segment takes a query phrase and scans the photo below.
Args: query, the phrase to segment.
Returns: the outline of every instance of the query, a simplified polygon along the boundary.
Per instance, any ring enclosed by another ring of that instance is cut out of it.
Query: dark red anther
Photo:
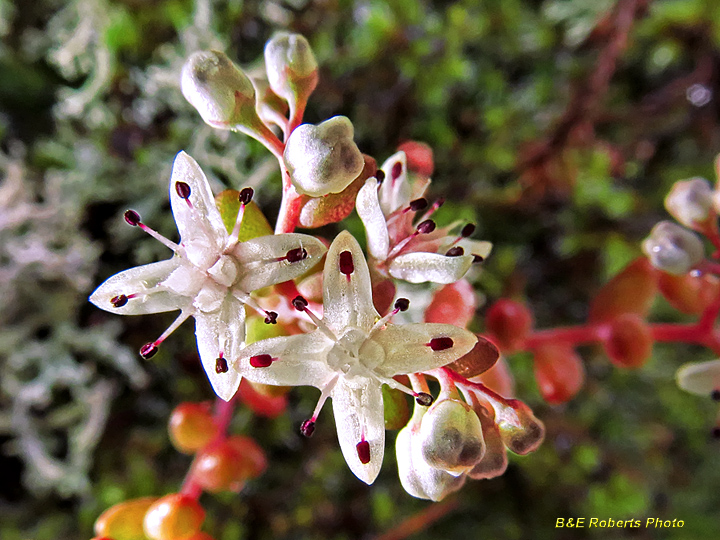
[[[304,436],[308,438],[312,436],[315,430],[315,423],[312,419],[308,419],[303,421],[300,427],[300,433]]]
[[[474,223],[467,223],[463,228],[460,233],[462,237],[466,238],[471,236],[475,231],[476,227]]]
[[[361,463],[366,464],[370,462],[370,446],[368,441],[363,440],[356,444],[356,449],[359,459]]]
[[[403,168],[402,163],[398,161],[393,166],[391,170],[391,177],[393,181],[397,179],[402,173],[403,172]]]
[[[464,249],[460,246],[456,246],[451,248],[446,252],[446,256],[453,257],[461,256],[464,255]]]
[[[276,312],[270,311],[266,311],[266,317],[264,320],[265,324],[276,324],[277,322],[278,313]]]
[[[385,175],[384,171],[380,170],[377,170],[375,176],[378,183],[378,185],[382,184],[385,178]]]
[[[421,406],[428,407],[432,404],[434,400],[433,396],[428,393],[422,392],[418,392],[415,396],[416,403]]]
[[[339,268],[341,273],[348,276],[354,272],[354,263],[352,255],[350,251],[342,251],[339,256]]]
[[[434,205],[436,209],[441,207],[444,204],[446,199],[444,197],[440,197],[435,201]]]
[[[270,366],[273,362],[273,358],[268,354],[259,355],[250,357],[249,362],[252,367],[258,368],[262,368]]]
[[[122,294],[115,296],[110,299],[110,303],[114,306],[112,307],[119,308],[124,306],[127,304],[128,300],[127,296],[123,294]]]
[[[417,227],[417,232],[421,234],[426,234],[430,233],[434,231],[436,227],[436,225],[434,221],[428,219],[420,223]]]
[[[127,210],[124,214],[124,218],[127,223],[132,226],[138,226],[141,221],[141,217],[136,211],[132,210]]]
[[[394,304],[394,308],[397,309],[402,312],[406,311],[409,307],[409,300],[406,298],[398,298]]]
[[[147,360],[154,356],[158,351],[158,347],[153,343],[147,343],[141,347],[140,352],[141,357]]]
[[[425,209],[428,205],[428,201],[424,198],[419,198],[410,202],[409,205],[410,210],[414,211],[415,212]]]
[[[180,197],[183,199],[188,199],[191,194],[191,190],[190,185],[186,183],[181,181],[175,182],[175,188],[178,195]]]
[[[296,248],[287,252],[285,259],[292,263],[298,262],[307,258],[308,255],[306,250],[303,248]]]
[[[720,427],[715,427],[711,432],[711,436],[715,439],[720,439]]]
[[[292,300],[292,304],[295,309],[302,312],[308,305],[308,301],[303,297],[299,295]]]
[[[221,356],[216,359],[215,371],[219,374],[222,373],[226,373],[228,370],[228,365],[226,359]]]
[[[480,256],[481,255],[474,254],[473,257],[473,264],[476,263],[480,263],[484,261],[484,257]]]
[[[711,399],[715,401],[720,401],[720,389],[716,389],[711,392]]]
[[[431,339],[429,344],[428,344],[433,351],[441,351],[446,350],[452,348],[454,344],[453,340],[449,337],[440,337]]]
[[[242,189],[239,193],[239,202],[244,205],[246,205],[250,203],[254,195],[254,191],[251,187],[247,187]]]

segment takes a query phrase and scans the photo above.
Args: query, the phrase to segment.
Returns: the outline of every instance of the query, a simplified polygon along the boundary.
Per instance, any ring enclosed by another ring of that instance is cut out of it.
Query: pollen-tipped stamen
[[[428,346],[434,351],[437,352],[449,349],[453,347],[454,343],[451,337],[437,337],[431,339],[429,343],[425,345]]]
[[[460,246],[454,246],[447,250],[445,254],[446,256],[451,257],[456,257],[464,255],[464,249]]]
[[[406,311],[409,307],[409,300],[405,298],[400,298],[395,302],[394,309],[384,316],[379,319],[373,326],[370,331],[367,337],[372,337],[376,333],[383,327],[391,320],[393,316],[397,315],[400,311]]]
[[[175,252],[182,252],[181,248],[176,244],[143,223],[142,222],[139,214],[132,210],[127,210],[124,215],[125,221],[132,226],[137,226],[145,232]]]
[[[215,370],[217,374],[225,373],[229,370],[227,361],[224,357],[223,352],[220,352],[218,357],[216,360]]]
[[[263,368],[268,367],[277,359],[268,354],[263,354],[259,355],[256,355],[249,358],[249,363],[252,367],[257,368]]]
[[[189,198],[191,194],[191,190],[190,186],[186,182],[178,181],[175,185],[176,192],[180,198],[185,199],[189,207],[192,211],[193,206]]]
[[[302,296],[298,295],[291,302],[293,306],[297,311],[304,312],[311,320],[320,331],[333,341],[337,341],[337,338],[327,325],[308,308],[308,301]]]
[[[314,434],[315,428],[316,423],[310,419],[305,419],[301,424],[300,429],[300,433],[305,437],[309,438]]]
[[[145,345],[141,348],[140,353],[143,358],[147,359],[153,356],[157,353],[159,345],[186,320],[191,316],[192,312],[182,311],[172,324],[161,334],[161,336],[154,341]],[[143,351],[147,351],[144,355]]]
[[[239,197],[238,197],[240,204],[238,212],[234,226],[227,243],[228,247],[231,247],[237,244],[244,215],[246,206],[252,199],[254,192],[251,188],[245,188],[239,192]]]
[[[423,216],[421,220],[422,221],[428,220],[434,213],[436,211],[445,203],[445,197],[440,197],[432,204],[428,210]]]
[[[356,449],[358,458],[362,464],[367,464],[370,462],[371,458],[370,446],[368,441],[363,439],[356,445]]]
[[[278,315],[276,312],[266,310],[257,304],[257,302],[248,294],[238,290],[233,290],[232,293],[235,298],[246,305],[253,309],[262,316],[264,316],[266,324],[276,324]]]

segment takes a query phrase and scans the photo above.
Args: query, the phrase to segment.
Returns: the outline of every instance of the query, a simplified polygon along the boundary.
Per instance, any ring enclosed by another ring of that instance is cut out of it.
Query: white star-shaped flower
[[[307,435],[311,434],[323,403],[331,396],[340,446],[349,467],[359,478],[370,485],[379,473],[384,453],[384,417],[382,384],[420,396],[393,379],[395,375],[426,371],[452,362],[471,350],[478,339],[470,332],[450,325],[429,323],[398,325],[388,324],[392,315],[407,308],[407,299],[397,300],[395,310],[381,319],[373,305],[369,269],[357,241],[348,232],[342,232],[334,241],[329,249],[324,271],[323,286],[324,315],[322,320],[307,309],[307,302],[299,296],[294,302],[296,308],[306,313],[318,328],[312,333],[270,339],[254,343],[240,352],[235,368],[251,381],[275,385],[305,385],[318,387],[322,393],[312,418],[303,423],[302,432]],[[426,394],[420,399],[431,399]]]
[[[414,283],[431,282],[446,284],[452,283],[462,278],[474,261],[481,261],[489,255],[493,244],[469,239],[475,228],[472,224],[465,225],[460,235],[453,236],[448,233],[454,226],[438,228],[429,218],[442,202],[437,202],[428,209],[418,223],[414,224],[416,213],[428,207],[427,200],[423,196],[430,183],[429,178],[418,178],[412,186],[408,178],[406,154],[401,151],[387,159],[379,171],[379,178],[369,178],[357,194],[356,209],[366,229],[368,248],[374,266],[381,274]]]
[[[241,242],[238,238],[246,205],[252,197],[252,190],[247,188],[240,192],[240,207],[234,229],[228,233],[215,202],[206,177],[196,162],[186,152],[180,152],[175,159],[170,180],[170,197],[172,209],[181,238],[179,245],[165,238],[141,222],[138,214],[130,209],[124,216],[130,225],[138,226],[174,251],[174,256],[167,260],[129,269],[109,278],[90,297],[91,302],[102,309],[124,315],[131,315],[180,310],[180,315],[161,336],[141,349],[141,353],[146,359],[155,354],[160,343],[190,316],[195,317],[197,342],[202,364],[217,395],[225,400],[231,399],[240,384],[240,374],[227,368],[239,355],[245,340],[245,305],[260,309],[250,296],[252,291],[298,277],[314,265],[327,250],[322,243],[311,236],[299,234],[268,235]],[[275,321],[276,313],[266,312],[268,324]]]

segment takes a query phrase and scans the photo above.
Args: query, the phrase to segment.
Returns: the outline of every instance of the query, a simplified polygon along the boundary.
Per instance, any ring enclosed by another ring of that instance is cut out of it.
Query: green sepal
[[[384,409],[384,413],[385,429],[392,430],[398,430],[403,428],[409,420],[410,416],[410,411],[405,394],[399,390],[391,389],[388,385],[383,385],[382,390]]]
[[[255,202],[251,201],[246,207],[239,235],[239,241],[246,241],[253,238],[273,234],[273,230],[265,216]],[[218,194],[215,199],[224,224],[229,234],[231,233],[234,227],[240,206],[239,198],[239,191],[230,189]]]

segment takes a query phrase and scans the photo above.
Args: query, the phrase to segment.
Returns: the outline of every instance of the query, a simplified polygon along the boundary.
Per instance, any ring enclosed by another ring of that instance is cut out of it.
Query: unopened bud
[[[506,405],[498,406],[494,404],[497,424],[504,444],[511,451],[520,455],[524,455],[534,451],[538,448],[544,439],[545,431],[543,423],[535,417],[531,409],[525,404],[518,400],[507,400]]]
[[[199,51],[189,57],[182,69],[181,82],[181,90],[188,102],[195,107],[205,122],[213,127],[221,129],[238,129],[242,126],[250,126],[260,122],[255,109],[255,90],[248,76],[221,51]]]
[[[292,182],[298,192],[314,197],[319,197],[332,193],[342,192],[363,170],[365,161],[353,139],[354,129],[350,120],[343,116],[336,116],[317,125],[304,124],[295,129],[288,139],[283,157]]]
[[[432,466],[454,475],[462,474],[477,464],[482,458],[485,452],[485,445],[480,421],[471,407],[460,400],[446,399],[432,405],[422,419],[419,435],[419,441],[423,458]]]
[[[713,192],[709,182],[702,178],[694,178],[689,180],[675,182],[671,190],[665,199],[665,206],[669,213],[679,222],[688,227],[693,228],[707,219],[712,208],[713,204]]]
[[[611,361],[618,366],[628,368],[639,368],[650,358],[654,341],[650,327],[641,316],[627,312],[613,320],[610,326],[610,334],[603,344],[606,352]]]
[[[264,55],[268,81],[273,92],[290,102],[296,101],[299,95],[306,99],[314,89],[317,83],[318,64],[309,43],[302,35],[285,32],[280,32],[275,34],[265,46]]]
[[[508,464],[507,452],[502,440],[499,429],[495,423],[494,413],[491,409],[489,410],[477,402],[474,407],[476,413],[481,422],[486,448],[485,456],[468,472],[468,476],[473,479],[488,479],[497,477],[503,474],[507,468]]]
[[[416,413],[410,423],[398,433],[396,441],[396,453],[399,477],[402,485],[406,492],[415,497],[435,501],[440,501],[449,494],[461,488],[465,480],[465,475],[456,476],[428,464],[423,457],[418,440],[419,435],[418,431],[420,419],[423,413],[417,413],[418,409],[425,411],[425,407],[416,407]]]
[[[670,221],[662,221],[653,228],[649,237],[645,239],[642,245],[643,252],[648,256],[652,265],[660,270],[676,275],[685,274],[704,259],[704,247],[702,242],[696,234]]]

